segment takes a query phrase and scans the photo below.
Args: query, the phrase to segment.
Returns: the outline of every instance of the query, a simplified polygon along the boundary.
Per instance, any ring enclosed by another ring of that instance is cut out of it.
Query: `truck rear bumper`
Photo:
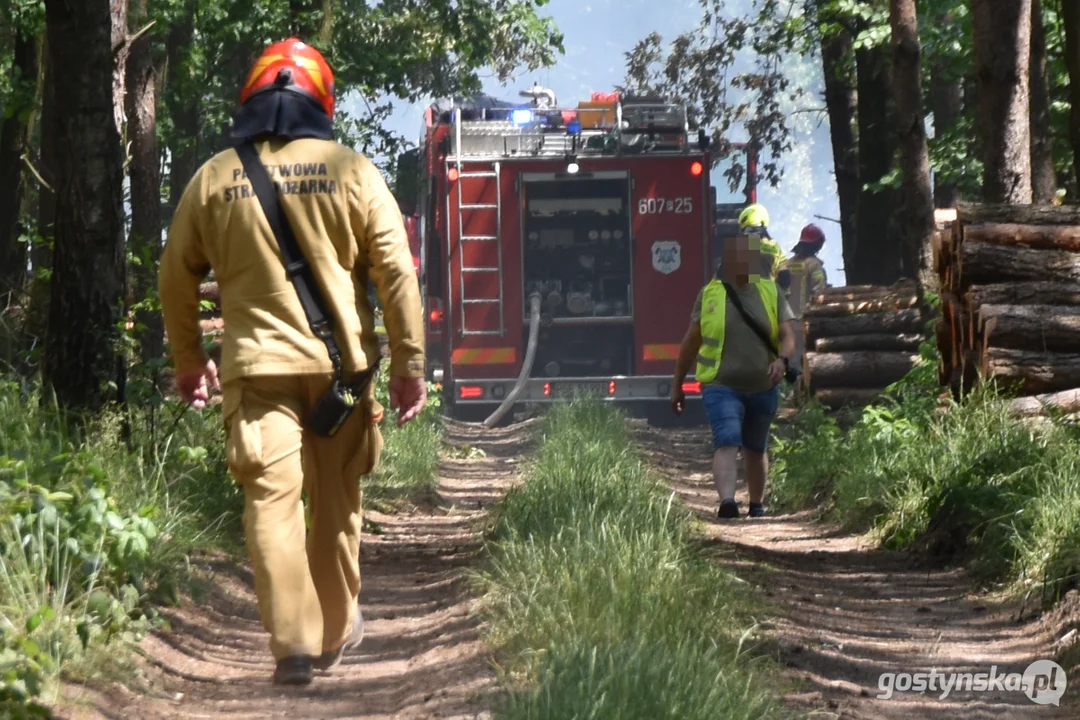
[[[516,401],[520,403],[549,403],[562,399],[585,396],[594,396],[605,401],[622,402],[669,401],[672,381],[671,376],[613,376],[601,377],[530,378]],[[501,403],[513,389],[516,378],[454,380],[452,389],[454,403],[460,405],[480,405]],[[683,384],[688,401],[700,396],[700,389],[691,377]]]

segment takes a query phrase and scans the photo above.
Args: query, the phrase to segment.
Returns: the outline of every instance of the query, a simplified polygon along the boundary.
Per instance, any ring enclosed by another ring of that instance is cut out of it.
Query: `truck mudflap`
[[[579,397],[592,396],[602,400],[616,402],[669,401],[672,382],[671,376],[644,376],[530,378],[517,399],[519,403],[541,404]],[[502,402],[513,388],[517,378],[478,379],[454,380],[452,388],[454,405],[494,405]],[[700,384],[690,378],[682,384],[688,401],[700,398]]]

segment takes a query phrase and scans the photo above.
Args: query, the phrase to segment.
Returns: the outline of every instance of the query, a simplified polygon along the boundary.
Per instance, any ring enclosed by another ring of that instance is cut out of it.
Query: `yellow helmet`
[[[769,217],[768,212],[763,205],[756,203],[745,208],[740,214],[738,219],[740,230],[745,230],[750,227],[767,227],[769,222]]]

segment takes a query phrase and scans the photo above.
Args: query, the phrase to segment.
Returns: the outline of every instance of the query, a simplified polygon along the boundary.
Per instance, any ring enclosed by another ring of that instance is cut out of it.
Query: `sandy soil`
[[[485,451],[486,457],[442,461],[439,502],[430,507],[410,507],[396,514],[366,513],[382,532],[367,534],[362,543],[362,600],[366,623],[365,641],[331,674],[317,676],[311,687],[286,690],[269,684],[273,665],[255,603],[252,578],[248,569],[222,564],[210,566],[215,588],[200,606],[190,602],[170,613],[171,631],[152,634],[142,644],[149,680],[139,692],[114,684],[105,689],[68,688],[69,701],[62,715],[68,718],[327,718],[485,718],[486,695],[494,686],[494,676],[484,651],[463,571],[472,564],[480,547],[480,520],[512,483],[530,430],[528,424],[481,433],[477,428],[450,423],[447,440],[458,446],[469,445]]]
[[[636,434],[677,491],[705,523],[711,554],[737,575],[759,586],[768,604],[760,619],[763,635],[775,644],[778,659],[788,668],[789,678],[803,686],[788,698],[794,708],[818,717],[874,719],[911,718],[1080,718],[1076,703],[1080,674],[1067,690],[1060,707],[1034,704],[1023,692],[950,692],[943,700],[938,693],[895,693],[891,699],[879,699],[879,675],[886,672],[989,672],[995,664],[999,673],[1023,672],[1033,660],[1055,657],[1054,643],[1070,620],[1060,615],[1033,620],[1019,608],[976,595],[961,569],[944,570],[917,566],[908,555],[875,549],[861,537],[842,534],[813,521],[807,513],[763,518],[718,521],[715,514],[718,500],[710,475],[711,448],[705,431],[656,429],[639,426]],[[744,514],[747,501],[745,486],[740,480],[739,496]]]

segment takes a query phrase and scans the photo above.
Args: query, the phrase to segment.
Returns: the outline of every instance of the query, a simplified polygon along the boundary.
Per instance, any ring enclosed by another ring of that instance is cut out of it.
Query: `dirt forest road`
[[[364,643],[330,675],[318,675],[314,684],[302,689],[283,689],[269,684],[273,667],[258,614],[250,571],[224,564],[213,567],[216,588],[200,607],[188,602],[169,614],[173,633],[154,633],[141,644],[149,659],[149,696],[114,685],[102,693],[73,687],[62,717],[153,720],[196,718],[239,720],[287,717],[296,719],[461,718],[487,717],[485,695],[494,685],[494,677],[483,649],[477,621],[469,614],[472,602],[461,574],[481,549],[478,522],[516,479],[516,464],[524,454],[530,425],[487,431],[451,424],[446,437],[451,444],[474,446],[487,456],[465,460],[443,459],[439,489],[440,507],[413,508],[391,515],[368,511],[365,517],[379,526],[380,534],[368,532],[363,538],[361,595],[366,622]]]
[[[1034,704],[1023,692],[953,692],[943,699],[934,694],[896,693],[889,699],[878,699],[880,674],[887,672],[987,672],[996,664],[998,673],[1023,672],[1032,661],[1053,657],[1052,644],[1061,634],[1053,619],[1017,623],[1018,608],[973,595],[962,571],[930,570],[914,565],[906,555],[868,547],[860,538],[831,531],[802,514],[719,522],[715,516],[717,497],[711,479],[709,437],[700,431],[639,427],[637,437],[686,502],[706,524],[710,553],[735,574],[761,588],[770,607],[758,619],[766,637],[776,643],[779,658],[787,667],[791,678],[802,682],[803,689],[787,699],[796,710],[814,717],[877,720],[920,718],[1080,718],[1076,687],[1068,687],[1060,707]],[[745,485],[740,479],[739,499],[746,508]]]
[[[248,571],[222,563],[214,568],[216,590],[205,600],[170,612],[173,632],[154,634],[143,643],[149,675],[138,692],[113,684],[106,692],[74,688],[64,718],[221,718],[486,718],[495,682],[462,572],[476,562],[480,548],[479,523],[518,476],[517,465],[531,450],[532,422],[495,430],[450,424],[448,442],[483,449],[485,457],[443,461],[438,506],[415,507],[396,514],[367,513],[382,531],[364,536],[362,597],[367,621],[364,645],[335,672],[304,689],[276,689],[267,680],[272,669]],[[912,566],[903,555],[879,551],[797,515],[719,523],[715,517],[716,497],[710,480],[708,437],[700,430],[661,430],[636,424],[636,437],[677,491],[705,523],[709,556],[762,590],[770,606],[761,608],[761,629],[785,667],[787,678],[803,685],[786,699],[799,717],[889,720],[896,718],[1060,718],[1080,716],[1068,690],[1061,708],[1034,705],[1022,692],[954,693],[945,699],[901,693],[888,700],[877,699],[879,674],[888,671],[982,672],[997,664],[999,672],[1022,671],[1033,660],[1050,656],[1050,644],[1061,630],[1049,622],[1016,623],[1016,609],[970,595],[963,572],[928,570]]]

